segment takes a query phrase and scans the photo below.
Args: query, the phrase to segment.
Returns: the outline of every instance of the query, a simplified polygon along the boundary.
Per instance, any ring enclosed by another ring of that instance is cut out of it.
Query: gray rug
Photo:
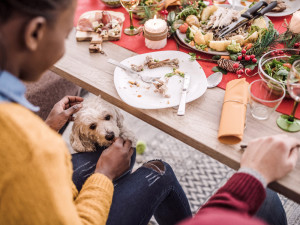
[[[167,162],[171,165],[189,200],[193,214],[195,213],[199,207],[205,203],[211,195],[219,189],[228,179],[234,172],[232,169],[205,155],[193,148],[162,132],[157,133],[150,143],[148,140],[147,149],[144,155],[137,157],[137,162],[135,168],[139,167],[142,163],[152,159],[161,159]],[[289,225],[300,225],[300,205],[280,195],[280,197],[287,215]],[[155,224],[154,219],[151,224]]]

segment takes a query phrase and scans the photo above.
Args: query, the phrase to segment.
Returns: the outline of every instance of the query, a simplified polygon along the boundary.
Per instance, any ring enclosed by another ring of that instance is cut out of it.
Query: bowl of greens
[[[284,85],[287,90],[286,86],[287,78],[293,63],[298,60],[300,60],[300,49],[279,49],[277,50],[273,50],[268,52],[261,57],[259,61],[258,68],[258,72],[261,78],[271,83],[278,83]],[[286,97],[289,97],[287,91]]]
[[[158,11],[162,10],[165,4],[165,0],[141,0],[139,4],[132,12],[134,18],[137,19],[141,20],[149,18],[152,18]]]

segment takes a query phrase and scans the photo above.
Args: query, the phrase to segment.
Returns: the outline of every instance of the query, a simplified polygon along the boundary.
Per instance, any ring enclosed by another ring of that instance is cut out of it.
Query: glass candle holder
[[[151,19],[145,22],[144,29],[145,45],[150,49],[160,49],[165,47],[167,43],[167,39],[168,29],[166,21],[161,19],[156,19],[156,17],[153,18],[155,19]]]

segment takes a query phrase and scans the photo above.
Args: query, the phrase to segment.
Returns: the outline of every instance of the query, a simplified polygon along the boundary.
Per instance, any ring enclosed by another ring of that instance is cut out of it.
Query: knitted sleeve
[[[259,180],[248,174],[242,173],[236,173],[230,178],[224,186],[219,189],[197,213],[194,218],[185,221],[179,224],[182,225],[197,225],[201,224],[210,225],[230,225],[234,224],[253,225],[264,225],[265,223],[257,218],[251,217],[258,209],[264,200],[265,198],[265,189]]]
[[[66,164],[65,151],[67,151],[65,144],[59,135],[52,131],[30,112],[13,107],[0,107],[0,174],[0,224],[11,224],[38,225],[42,224],[83,225],[105,225],[107,219],[112,200],[113,192],[113,184],[107,177],[101,174],[95,174],[88,178],[75,200],[70,170]]]
[[[242,213],[246,213],[253,216],[263,202],[266,196],[265,189],[259,180],[248,174],[244,173],[236,173],[231,177],[223,187],[218,190],[200,210],[200,211],[212,207],[221,207],[225,209],[230,209]]]

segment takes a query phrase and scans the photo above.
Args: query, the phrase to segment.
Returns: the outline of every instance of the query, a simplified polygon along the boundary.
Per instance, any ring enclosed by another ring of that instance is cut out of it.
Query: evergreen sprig
[[[257,56],[261,56],[265,51],[266,53],[269,49],[273,48],[277,41],[279,34],[278,36],[278,31],[274,28],[274,24],[271,22],[269,22],[269,28],[260,35],[259,36],[258,40],[255,43],[252,48],[247,51],[247,54],[251,55],[252,54],[256,55]]]
[[[300,42],[300,34],[295,34],[288,29],[287,31],[279,35],[278,40],[278,42],[284,44],[285,47],[288,48],[293,48],[295,44],[296,43]]]

